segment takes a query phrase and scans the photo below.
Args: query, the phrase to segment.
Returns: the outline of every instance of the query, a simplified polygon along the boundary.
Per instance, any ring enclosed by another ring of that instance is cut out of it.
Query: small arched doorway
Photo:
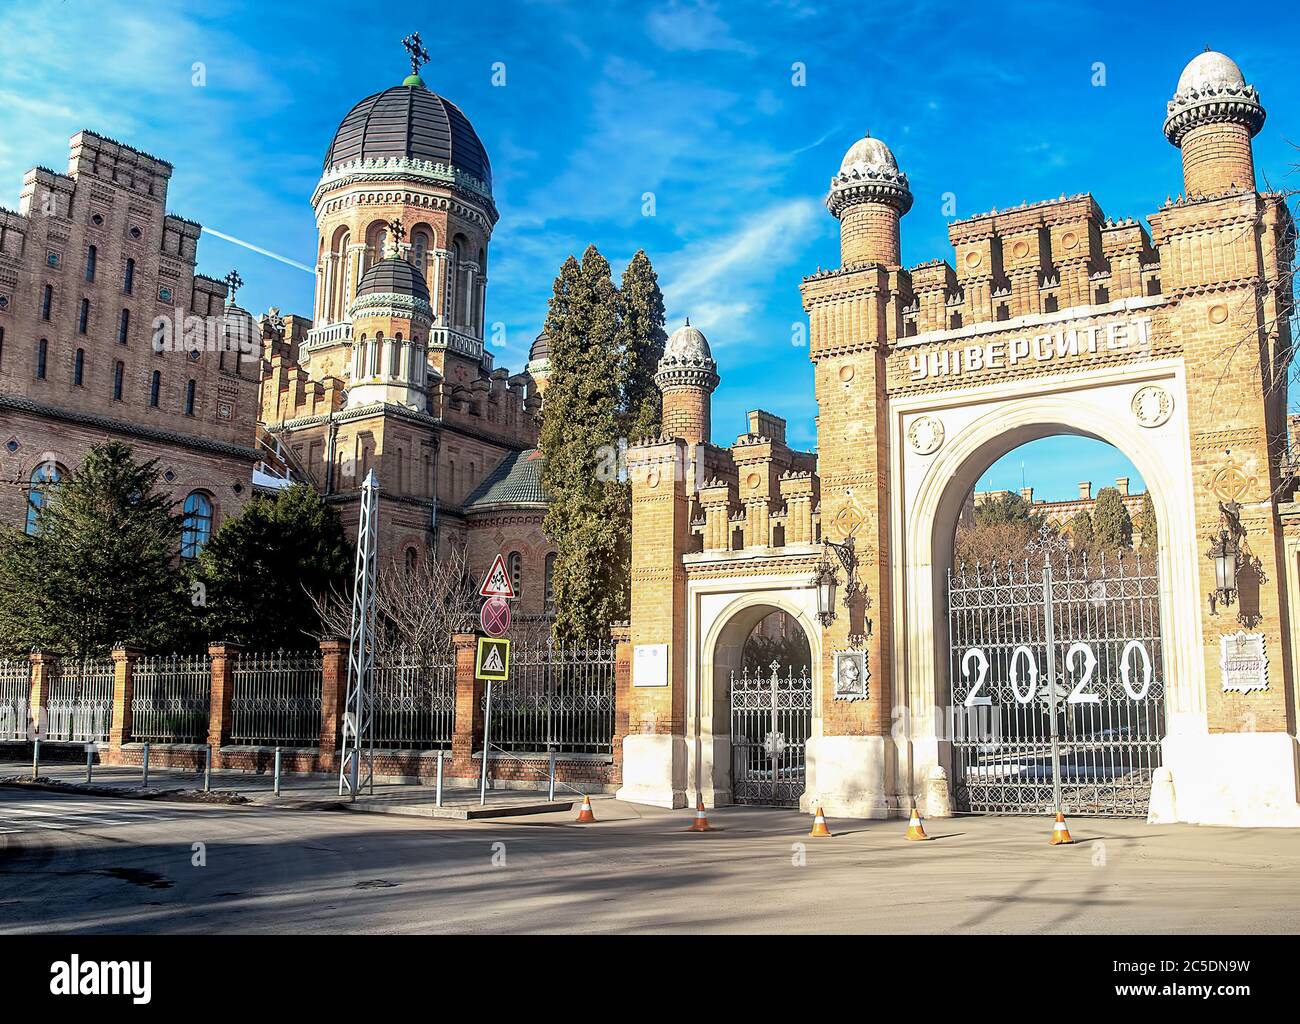
[[[718,658],[718,674],[727,673],[719,695],[725,694],[726,708],[715,708],[715,716],[729,723],[731,795],[733,803],[766,806],[797,806],[806,784],[806,744],[812,733],[813,702],[812,655],[808,637],[799,622],[784,610],[762,605],[735,616],[719,639],[719,654],[729,648],[729,655]]]

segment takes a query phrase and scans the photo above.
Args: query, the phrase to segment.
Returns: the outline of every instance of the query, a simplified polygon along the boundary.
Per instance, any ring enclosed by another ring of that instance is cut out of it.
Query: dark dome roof
[[[406,158],[446,163],[472,175],[491,187],[491,169],[487,153],[469,121],[457,106],[420,85],[396,86],[361,100],[341,122],[324,161],[325,168],[360,159]]]
[[[429,302],[430,294],[425,280],[409,262],[399,257],[390,257],[378,261],[364,273],[358,285],[357,297],[375,293],[393,293],[417,297]]]
[[[536,448],[509,454],[477,488],[469,495],[464,504],[465,512],[497,505],[544,505],[550,500],[542,484],[543,459],[541,451]]]
[[[548,335],[544,331],[536,337],[531,347],[529,355],[529,361],[537,361],[549,359],[550,354],[549,339]]]

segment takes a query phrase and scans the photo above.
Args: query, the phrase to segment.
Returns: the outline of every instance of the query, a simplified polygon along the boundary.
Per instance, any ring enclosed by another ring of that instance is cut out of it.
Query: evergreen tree
[[[1041,513],[1035,513],[1030,503],[1019,494],[1011,492],[1005,492],[995,498],[989,498],[976,504],[974,510],[974,521],[980,525],[996,525],[1006,523],[1022,524],[1035,532],[1041,527],[1043,520]]]
[[[346,535],[338,512],[324,503],[311,487],[300,483],[282,491],[274,497],[254,496],[239,516],[225,521],[200,555],[198,577],[206,589],[204,627],[210,640],[225,640],[258,649],[298,649],[313,645],[319,632],[320,617],[311,598],[349,588],[355,552]]]
[[[103,657],[118,643],[155,651],[170,651],[184,632],[192,610],[183,572],[178,564],[182,523],[169,496],[154,491],[160,473],[156,461],[137,462],[129,445],[113,441],[89,448],[78,473],[49,491],[37,531],[32,537],[8,528],[0,532],[0,653],[13,658],[35,648],[51,649],[71,658]]]
[[[667,338],[664,326],[664,302],[651,261],[643,250],[639,250],[625,269],[620,288],[621,319],[618,340],[623,433],[630,445],[659,434],[662,417],[662,395],[654,380],[658,362],[662,358]]]
[[[1131,548],[1133,526],[1125,504],[1117,489],[1113,487],[1105,487],[1098,492],[1093,514],[1093,523],[1096,547],[1104,552]]]
[[[627,617],[630,554],[627,542],[627,485],[608,469],[620,435],[619,302],[607,262],[594,246],[588,247],[580,263],[570,256],[556,279],[545,328],[551,344],[551,363],[542,428],[543,484],[550,498],[543,528],[558,550],[553,578],[557,637],[585,641],[607,635],[610,621]]]
[[[1149,490],[1144,493],[1141,509],[1133,521],[1133,528],[1140,539],[1141,547],[1146,551],[1154,554],[1157,543],[1157,523],[1151,494]]]
[[[1070,518],[1067,526],[1067,530],[1073,545],[1073,550],[1083,552],[1090,550],[1095,536],[1092,519],[1088,511],[1080,511]]]

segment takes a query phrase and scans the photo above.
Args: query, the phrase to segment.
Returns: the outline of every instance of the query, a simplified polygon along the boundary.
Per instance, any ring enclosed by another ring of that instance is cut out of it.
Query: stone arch
[[[810,610],[809,591],[758,589],[728,595],[721,605],[709,611],[707,620],[699,623],[701,632],[696,655],[689,666],[686,710],[687,764],[687,791],[693,800],[698,778],[705,805],[731,803],[730,672],[740,670],[744,644],[757,624],[773,611],[783,611],[793,619],[807,639],[810,651],[813,700],[812,723],[813,736],[820,732],[821,708],[820,680],[822,656],[821,632]]]
[[[1174,512],[1194,508],[1182,380],[1162,382],[1177,393],[1174,418],[1156,431],[1139,427],[1127,407],[1141,382],[1118,378],[1102,387],[1065,387],[1050,393],[1011,396],[978,405],[924,466],[920,480],[905,507],[895,506],[895,525],[905,544],[896,562],[894,587],[904,614],[895,637],[895,662],[907,676],[896,681],[895,705],[906,702],[913,729],[913,785],[919,787],[934,764],[949,767],[949,750],[936,736],[933,710],[948,703],[948,625],[945,605],[947,568],[952,562],[955,527],[962,502],[985,469],[1004,454],[1031,441],[1062,434],[1084,436],[1111,444],[1131,460],[1151,493],[1161,543],[1157,553],[1166,697],[1167,733],[1179,730],[1204,731],[1205,709],[1198,568],[1198,544],[1191,516]],[[906,779],[905,749],[898,750],[901,781]],[[906,463],[921,461],[907,454],[904,475],[912,469]]]

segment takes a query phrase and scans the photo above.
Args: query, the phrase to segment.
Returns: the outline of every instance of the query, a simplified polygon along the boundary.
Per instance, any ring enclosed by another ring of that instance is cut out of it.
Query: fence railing
[[[397,658],[390,664],[375,664],[372,677],[374,746],[385,749],[429,749],[450,747],[454,728],[455,710],[455,659],[442,664],[426,666],[407,662],[405,658]]]
[[[506,751],[544,753],[553,748],[557,753],[601,755],[612,754],[615,728],[616,647],[609,643],[570,646],[543,643],[521,646],[512,651],[509,682],[494,685],[491,715],[491,744]]]
[[[320,652],[277,652],[273,653],[241,653],[233,659],[230,742],[239,745],[317,746],[321,727],[322,659]]]
[[[53,668],[47,706],[46,738],[51,741],[80,742],[108,742],[112,720],[114,679],[114,666],[111,660],[87,661],[60,661]]]
[[[138,659],[133,668],[131,738],[136,741],[191,743],[205,742],[208,734],[211,685],[211,667],[207,655],[182,656],[171,655]]]
[[[0,740],[24,740],[28,739],[29,702],[31,670],[30,661],[0,661]]]

